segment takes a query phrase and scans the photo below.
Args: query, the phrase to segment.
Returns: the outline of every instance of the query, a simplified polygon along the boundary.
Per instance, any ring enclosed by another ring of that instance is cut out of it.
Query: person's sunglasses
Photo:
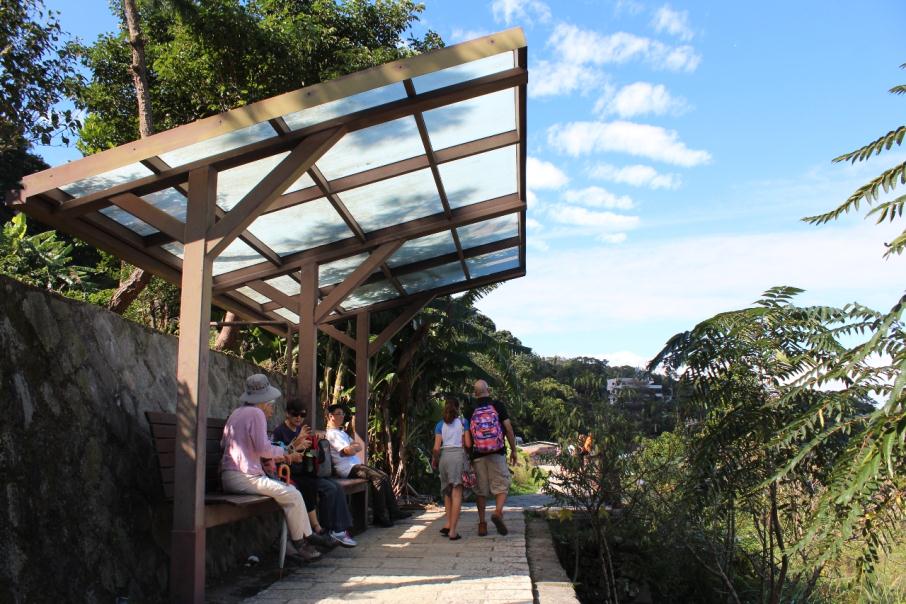
[[[304,418],[307,416],[307,412],[303,411],[300,412],[296,411],[292,411],[288,414],[292,417],[299,417]]]

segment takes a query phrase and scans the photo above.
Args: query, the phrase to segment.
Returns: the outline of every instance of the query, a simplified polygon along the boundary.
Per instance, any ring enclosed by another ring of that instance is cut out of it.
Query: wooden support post
[[[213,222],[216,192],[217,173],[212,167],[201,167],[189,173],[189,191],[181,290],[180,331],[177,362],[177,427],[175,449],[173,525],[171,547],[170,593],[174,602],[203,602],[205,579],[205,514],[204,510],[209,348],[209,332],[213,257],[206,253],[206,233]]]
[[[314,320],[315,312],[318,301],[318,267],[314,262],[301,266],[300,277],[301,288],[299,296],[299,332],[298,355],[297,393],[303,404],[308,400],[310,425],[316,429],[318,403],[316,383],[317,369],[317,327]]]
[[[368,443],[368,436],[367,432],[370,394],[369,389],[369,360],[368,347],[370,335],[370,313],[362,312],[356,316],[356,337],[355,360],[356,367],[355,380],[355,431],[362,439],[365,445],[365,449],[363,453],[363,459],[367,459]]]

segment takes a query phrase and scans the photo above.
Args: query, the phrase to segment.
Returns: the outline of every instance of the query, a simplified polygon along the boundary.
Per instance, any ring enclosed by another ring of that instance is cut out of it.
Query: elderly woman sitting
[[[266,475],[261,463],[261,458],[271,458],[292,463],[302,461],[302,453],[286,455],[282,448],[271,444],[267,434],[267,420],[274,415],[274,401],[281,396],[281,392],[272,386],[264,374],[256,374],[247,378],[245,392],[239,399],[244,404],[232,412],[226,423],[221,441],[223,456],[221,460],[221,479],[224,492],[265,495],[274,498],[283,509],[292,543],[304,560],[315,560],[321,555],[312,545],[329,546],[331,540],[313,532],[302,496],[296,488],[273,479]]]

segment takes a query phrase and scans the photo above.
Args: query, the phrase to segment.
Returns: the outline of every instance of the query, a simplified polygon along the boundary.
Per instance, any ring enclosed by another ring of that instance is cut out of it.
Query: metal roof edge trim
[[[86,178],[165,153],[181,147],[301,110],[383,86],[505,52],[525,47],[526,41],[523,29],[516,27],[440,49],[374,67],[282,94],[184,125],[27,176],[23,180],[22,199]]]

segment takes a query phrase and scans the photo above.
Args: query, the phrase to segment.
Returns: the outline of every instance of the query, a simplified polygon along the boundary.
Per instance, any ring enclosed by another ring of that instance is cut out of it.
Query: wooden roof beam
[[[251,281],[270,278],[286,274],[309,262],[320,264],[363,253],[390,241],[398,241],[402,242],[457,227],[521,211],[525,208],[525,202],[514,193],[494,199],[465,206],[451,210],[452,217],[448,218],[442,213],[379,229],[370,233],[368,243],[362,243],[353,237],[323,245],[283,257],[284,264],[280,267],[274,267],[267,263],[261,263],[222,274],[214,278],[215,292],[233,289]]]
[[[257,218],[268,204],[279,196],[308,169],[346,133],[343,127],[333,129],[315,134],[303,140],[234,207],[227,213],[225,217],[210,228],[207,235],[207,252],[216,257]]]

